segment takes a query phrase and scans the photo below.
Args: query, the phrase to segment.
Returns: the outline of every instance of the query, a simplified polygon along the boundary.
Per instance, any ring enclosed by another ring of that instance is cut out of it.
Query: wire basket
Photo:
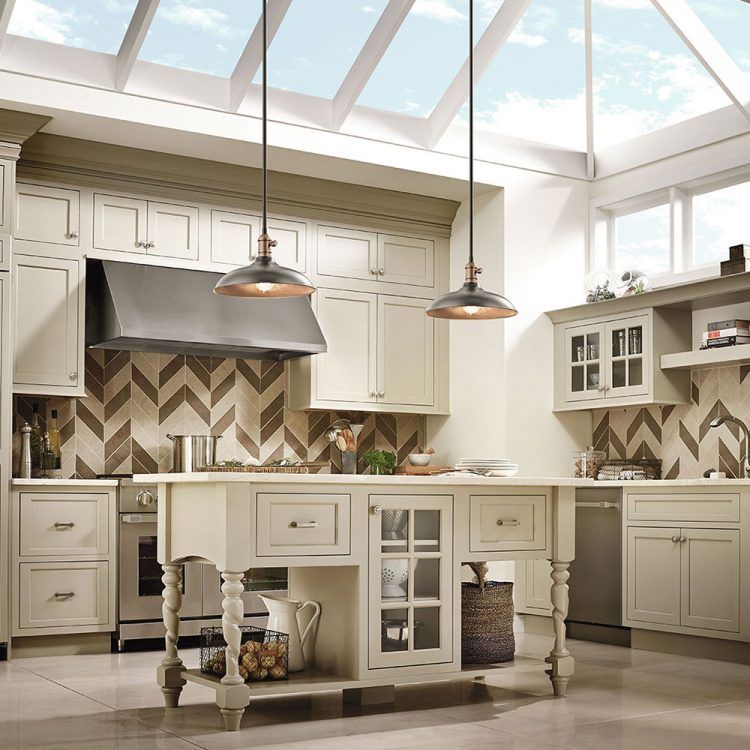
[[[239,672],[246,682],[287,679],[288,675],[288,658],[289,636],[283,633],[254,626],[240,626],[241,634],[241,642],[239,660]],[[221,627],[207,627],[201,629],[200,642],[200,670],[204,673],[222,677],[226,674],[226,644]]]
[[[630,481],[657,480],[661,479],[661,461],[657,459],[613,459],[602,462],[598,469],[596,480]]]

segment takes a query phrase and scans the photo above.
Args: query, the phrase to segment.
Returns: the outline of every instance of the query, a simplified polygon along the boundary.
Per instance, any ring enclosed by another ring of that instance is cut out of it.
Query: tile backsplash
[[[711,421],[719,415],[731,414],[750,424],[750,365],[694,371],[691,377],[691,403],[682,405],[602,410],[595,410],[593,414],[593,444],[595,448],[607,451],[609,458],[657,458],[662,460],[662,478],[669,479],[682,478],[687,479],[700,478],[707,469],[717,469],[734,478],[741,474],[739,457],[744,454],[744,440],[736,425],[729,423],[713,430],[709,426]]]
[[[167,434],[222,434],[218,447],[218,459],[253,457],[263,462],[289,456],[301,461],[332,461],[336,472],[341,455],[326,439],[324,433],[333,420],[345,416],[365,422],[359,442],[359,461],[370,447],[396,451],[399,464],[424,440],[424,417],[420,415],[366,414],[355,415],[323,411],[295,412],[283,406],[287,377],[282,363],[209,357],[86,350],[86,397],[78,399],[17,396],[15,400],[16,427],[32,417],[32,403],[39,403],[42,419],[47,419],[52,409],[57,409],[62,449],[62,475],[66,478],[92,478],[99,474],[170,471],[172,444]]]

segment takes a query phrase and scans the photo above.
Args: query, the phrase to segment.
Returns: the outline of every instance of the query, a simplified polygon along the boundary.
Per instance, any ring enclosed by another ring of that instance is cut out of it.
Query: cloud
[[[202,8],[180,4],[174,4],[163,9],[163,17],[174,24],[193,27],[199,29],[204,32],[211,33],[217,36],[229,36],[232,32],[228,17],[221,11],[208,7]]]
[[[467,16],[451,4],[446,0],[417,0],[411,10],[414,14],[432,18],[436,20],[447,22],[462,21]]]
[[[651,0],[594,0],[595,4],[607,7],[619,9],[638,10],[653,8]]]
[[[368,14],[371,14],[376,12],[376,10],[373,6],[369,5],[364,5],[360,7],[361,12]]]
[[[545,37],[538,34],[532,34],[525,31],[523,21],[519,21],[519,22],[508,37],[507,41],[510,43],[520,44],[532,48],[544,45],[547,41]]]
[[[585,31],[581,28],[571,27],[566,30],[566,34],[567,38],[571,43],[579,45],[585,45]],[[594,46],[604,43],[604,37],[594,33],[592,35],[592,42]]]
[[[69,23],[74,16],[71,11],[64,12],[39,0],[18,0],[15,6],[8,29],[9,33],[59,44],[64,44],[68,42],[73,31]]]

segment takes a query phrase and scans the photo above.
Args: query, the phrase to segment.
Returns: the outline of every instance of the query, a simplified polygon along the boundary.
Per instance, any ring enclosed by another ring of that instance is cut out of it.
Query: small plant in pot
[[[371,474],[382,475],[392,475],[396,464],[396,454],[392,452],[375,449],[369,449],[364,456],[364,464],[371,469]]]

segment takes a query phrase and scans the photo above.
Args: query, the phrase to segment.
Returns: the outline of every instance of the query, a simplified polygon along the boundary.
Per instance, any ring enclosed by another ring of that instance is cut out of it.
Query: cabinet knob
[[[69,373],[69,377],[72,381],[73,380],[77,379],[78,375],[78,372],[76,371],[72,371]]]
[[[152,241],[150,241],[145,244],[145,247],[150,249],[155,247],[155,243]]]
[[[374,391],[369,393],[369,397],[372,398],[377,398],[378,394],[378,393]]]
[[[373,275],[378,275],[379,271],[380,270],[374,267],[370,269],[370,273]]]
[[[679,542],[682,544],[686,543],[688,541],[687,538],[688,537],[682,536],[679,538]]]
[[[384,268],[379,268],[377,272],[380,275],[385,275],[386,272]]]
[[[68,239],[78,239],[79,237],[79,232],[75,231],[71,232],[66,233],[65,237]]]
[[[385,396],[385,392],[377,392],[376,396],[380,398],[386,397]]]
[[[382,511],[382,506],[378,505],[370,506],[370,510],[371,514],[376,515],[381,515]]]
[[[679,543],[680,541],[680,537],[676,536],[672,536],[670,540],[674,543]]]
[[[136,241],[135,244],[135,246],[141,248],[145,248],[147,247],[147,243],[142,241]]]

